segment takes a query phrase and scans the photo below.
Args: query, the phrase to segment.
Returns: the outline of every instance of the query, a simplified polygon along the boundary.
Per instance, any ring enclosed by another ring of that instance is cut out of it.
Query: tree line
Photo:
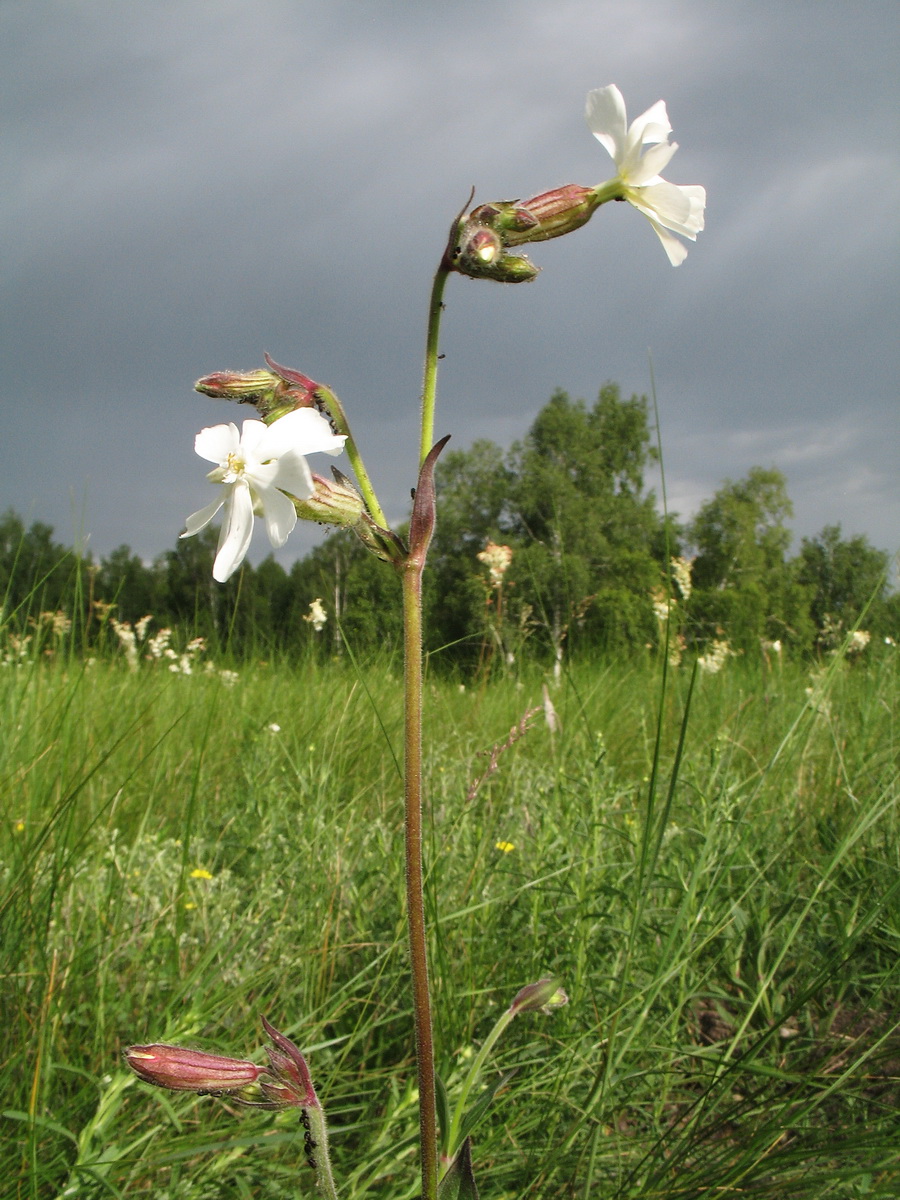
[[[726,480],[688,523],[662,513],[644,475],[657,456],[651,440],[646,396],[623,398],[617,385],[609,383],[591,406],[557,390],[538,415],[525,438],[507,450],[487,440],[445,454],[438,468],[439,517],[427,571],[426,604],[428,648],[437,660],[465,668],[509,666],[526,654],[559,663],[564,655],[592,653],[631,654],[664,647],[671,657],[724,645],[730,653],[808,654],[833,649],[858,623],[877,641],[900,641],[900,596],[888,587],[889,556],[860,535],[845,537],[840,526],[827,526],[790,555],[792,507],[781,471],[755,466],[739,481]],[[12,510],[0,518],[0,587],[6,624],[20,630],[42,613],[65,612],[86,648],[109,641],[109,621],[132,623],[151,613],[157,623],[243,656],[373,649],[400,645],[399,588],[395,574],[345,531],[334,534],[286,570],[270,556],[255,568],[248,564],[224,586],[211,580],[218,531],[206,530],[145,563],[125,544],[95,562],[55,542],[53,528],[37,521],[27,528]]]

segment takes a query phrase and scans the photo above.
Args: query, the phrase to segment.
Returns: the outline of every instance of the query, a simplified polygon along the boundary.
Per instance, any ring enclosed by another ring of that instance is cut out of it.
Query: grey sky
[[[426,301],[449,223],[474,183],[478,201],[529,195],[569,182],[595,184],[615,172],[583,121],[588,90],[617,82],[632,118],[663,97],[680,147],[665,176],[708,189],[707,229],[674,270],[646,221],[627,205],[610,205],[571,237],[531,248],[542,273],[534,284],[511,287],[452,279],[447,290],[437,428],[461,448],[480,436],[508,444],[521,435],[557,385],[592,401],[603,381],[618,381],[626,394],[649,391],[651,351],[659,400],[670,507],[686,516],[721,483],[757,464],[785,471],[800,535],[837,521],[893,552],[900,543],[896,306],[900,172],[897,148],[897,0],[541,0],[421,3],[356,0],[6,0],[0,9],[2,123],[3,459],[0,505],[53,524],[61,541],[84,529],[96,554],[125,542],[147,558],[172,545],[187,514],[213,498],[191,443],[198,428],[247,414],[191,392],[193,379],[214,369],[260,367],[263,351],[331,385],[341,395],[385,508],[402,518],[413,477]],[[320,535],[306,528],[278,556],[289,563]],[[251,558],[269,551],[258,529]]]

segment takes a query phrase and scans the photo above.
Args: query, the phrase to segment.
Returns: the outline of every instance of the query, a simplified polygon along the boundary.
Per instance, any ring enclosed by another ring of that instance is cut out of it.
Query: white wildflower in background
[[[659,173],[669,163],[677,148],[677,143],[669,143],[667,139],[672,130],[664,101],[660,100],[628,126],[624,99],[615,84],[589,92],[586,105],[586,118],[590,130],[612,157],[617,169],[616,182],[621,183],[621,196],[647,217],[660,239],[672,265],[678,266],[687,255],[687,249],[672,233],[678,234],[692,241],[704,227],[705,188],[695,185],[676,185],[662,179]]]
[[[46,611],[39,614],[39,622],[50,630],[50,631],[55,638],[60,638],[66,635],[70,632],[72,625],[71,620],[63,610],[56,611]]]
[[[728,657],[734,653],[727,639],[714,639],[706,653],[698,657],[698,665],[704,673],[714,674],[720,672]]]
[[[548,688],[545,682],[542,689],[543,701],[542,706],[546,724],[551,734],[555,734],[560,730],[561,724],[556,710],[551,699]]]
[[[869,643],[871,638],[870,632],[857,629],[850,634],[848,639],[846,651],[848,655],[855,655],[860,653],[865,650]]]
[[[672,557],[670,561],[673,577],[684,602],[689,601],[692,590],[692,574],[693,560],[683,557]]]
[[[135,629],[130,622],[120,622],[115,618],[111,618],[110,623],[125,654],[129,669],[133,671],[137,671],[139,657],[137,644],[138,640]]]
[[[651,592],[651,599],[652,605],[656,618],[660,624],[665,624],[668,620],[670,612],[676,602],[673,598],[668,597],[666,591],[661,587],[656,587]]]
[[[772,669],[772,657],[779,671],[782,667],[782,661],[783,645],[780,639],[770,640],[762,638],[760,641],[760,645],[766,669]]]
[[[22,636],[9,632],[6,636],[6,646],[2,660],[2,666],[21,666],[25,661],[32,638],[31,634]]]
[[[218,672],[218,676],[224,685],[228,687],[234,686],[239,681],[239,673],[233,670],[225,669],[220,669]]]
[[[314,632],[319,633],[325,626],[327,619],[327,613],[322,602],[321,598],[317,598],[310,602],[309,609],[309,613],[303,616],[303,620],[312,626]]]
[[[686,649],[686,641],[683,633],[679,633],[669,639],[667,660],[670,666],[675,667],[679,666]]]
[[[497,544],[492,541],[488,541],[484,549],[476,555],[477,559],[488,568],[491,587],[498,590],[502,585],[504,576],[510,565],[513,555],[513,549],[507,545]]]
[[[810,686],[805,687],[805,693],[809,699],[810,707],[820,716],[826,719],[831,716],[831,701],[827,695],[828,679],[829,671],[827,666],[821,665],[810,669]]]
[[[175,654],[171,650],[170,643],[173,631],[169,628],[164,628],[147,641],[146,649],[147,651],[146,657],[149,659],[159,659],[170,654]]]
[[[255,514],[263,516],[271,545],[281,547],[296,524],[297,516],[292,498],[308,500],[315,492],[311,473],[304,455],[317,452],[340,454],[346,437],[333,434],[329,422],[311,407],[292,411],[268,426],[257,420],[244,420],[241,434],[233,423],[204,428],[194,439],[197,455],[218,464],[207,476],[211,482],[222,485],[217,500],[188,517],[183,537],[196,535],[225,507],[213,574],[216,581],[225,582],[241,564],[249,547]]]

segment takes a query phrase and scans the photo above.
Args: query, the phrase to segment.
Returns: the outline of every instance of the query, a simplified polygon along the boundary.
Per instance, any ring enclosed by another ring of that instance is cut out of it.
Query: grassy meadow
[[[540,705],[544,678],[538,670],[477,685],[430,677],[426,723],[430,809],[427,861],[439,1070],[452,1096],[473,1053],[521,985],[558,974],[571,1002],[550,1014],[522,1013],[497,1045],[485,1082],[514,1069],[473,1138],[481,1200],[560,1197],[669,1200],[894,1197],[900,1194],[900,966],[900,668],[894,651],[866,662],[831,659],[812,684],[808,664],[763,668],[733,659],[715,676],[663,669],[660,661],[574,665],[550,692],[561,726],[552,730]],[[238,679],[59,654],[0,667],[3,801],[0,828],[0,1195],[26,1200],[51,1197],[270,1198],[314,1195],[295,1115],[262,1113],[142,1085],[122,1066],[121,1049],[131,1042],[170,1041],[263,1061],[262,1013],[306,1052],[330,1120],[333,1161],[342,1196],[411,1200],[417,1195],[415,1094],[403,903],[399,661],[238,665]]]

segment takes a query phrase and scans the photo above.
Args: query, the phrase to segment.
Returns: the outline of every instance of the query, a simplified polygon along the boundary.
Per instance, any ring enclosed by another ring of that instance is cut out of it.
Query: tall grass
[[[435,678],[428,683],[428,792],[432,809],[428,880],[440,1072],[452,1092],[478,1042],[523,983],[558,973],[572,1001],[551,1016],[521,1015],[499,1045],[493,1071],[517,1069],[476,1134],[476,1171],[483,1198],[896,1197],[898,1135],[900,888],[898,821],[898,665],[887,657],[867,665],[837,661],[808,696],[809,671],[789,665],[767,676],[736,660],[714,677],[671,671],[664,694],[657,664],[577,664],[552,694],[562,729],[551,731],[540,712],[489,773],[491,750],[542,696],[539,672],[474,688]],[[35,656],[1,670],[3,819],[0,829],[0,969],[2,973],[0,1194],[19,1197],[134,1195],[175,1198],[295,1196],[302,1149],[294,1118],[235,1110],[226,1102],[151,1091],[124,1072],[119,1051],[131,1041],[174,1041],[247,1057],[258,1054],[262,1012],[306,1050],[330,1118],[335,1167],[345,1196],[414,1197],[416,1114],[403,915],[399,662],[245,667],[233,688],[220,677]]]

